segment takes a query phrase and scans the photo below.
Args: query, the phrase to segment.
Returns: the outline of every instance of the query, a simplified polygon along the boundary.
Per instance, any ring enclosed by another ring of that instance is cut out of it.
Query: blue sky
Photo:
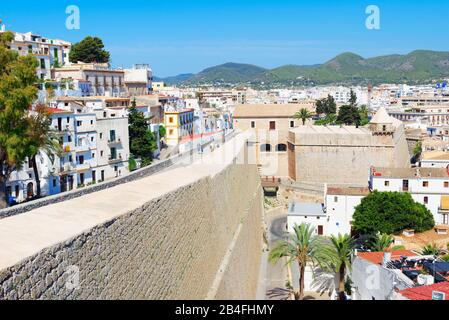
[[[0,6],[0,17],[10,30],[22,32],[32,31],[53,38],[58,38],[75,42],[88,35],[96,35],[103,39],[107,48],[112,53],[112,66],[127,67],[135,63],[150,63],[156,75],[165,76],[199,71],[207,67],[227,62],[249,63],[271,68],[286,64],[313,64],[325,62],[340,53],[350,51],[368,57],[384,54],[407,53],[416,49],[449,50],[447,26],[449,2],[445,0],[432,4],[416,0],[374,0],[370,1],[334,0],[269,0],[161,0],[157,1],[145,0],[116,1],[112,0],[38,0],[7,1],[3,0]],[[372,3],[380,8],[381,30],[368,30],[365,26],[365,8]],[[65,10],[68,5],[78,5],[81,13],[81,30],[66,30],[65,25],[66,15]]]

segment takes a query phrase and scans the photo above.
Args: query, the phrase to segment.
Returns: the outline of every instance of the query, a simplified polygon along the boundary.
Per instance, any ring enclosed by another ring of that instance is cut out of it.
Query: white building
[[[289,232],[293,232],[294,225],[303,223],[310,224],[314,229],[316,234],[327,236],[342,234],[352,234],[352,222],[355,209],[370,192],[367,187],[339,187],[335,186],[329,187],[326,186],[325,197],[325,205],[313,204],[291,203],[289,207],[288,220],[288,228]]]
[[[12,50],[17,51],[21,57],[30,54],[34,55],[39,63],[37,70],[38,77],[42,80],[47,80],[51,79],[51,68],[70,64],[69,61],[69,54],[72,46],[70,42],[54,39],[50,39],[31,32],[26,33],[12,32],[14,35],[14,39],[8,47]],[[5,28],[3,26],[0,32],[4,32]]]
[[[152,70],[148,64],[135,64],[132,69],[125,69],[125,75],[124,80],[127,91],[130,96],[134,96],[151,94],[153,91],[152,85],[153,79],[153,74]]]
[[[371,190],[376,190],[382,192],[409,192],[414,200],[426,206],[432,212],[436,224],[449,224],[449,173],[447,169],[439,168],[373,168],[371,175],[370,184]]]
[[[364,197],[368,196],[370,192],[368,188],[356,187],[327,187],[325,202],[326,211],[328,219],[325,228],[325,235],[352,234],[352,222],[355,209],[361,202]]]

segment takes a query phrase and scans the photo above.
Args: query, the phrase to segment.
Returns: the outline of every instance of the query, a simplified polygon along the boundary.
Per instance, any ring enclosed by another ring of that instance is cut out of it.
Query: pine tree
[[[152,163],[153,158],[153,154],[156,149],[157,151],[157,143],[154,134],[150,131],[149,126],[149,119],[145,118],[144,114],[137,109],[136,104],[136,100],[134,99],[129,110],[129,128],[130,150],[131,153],[134,158],[140,158],[142,162],[142,166],[146,166]]]

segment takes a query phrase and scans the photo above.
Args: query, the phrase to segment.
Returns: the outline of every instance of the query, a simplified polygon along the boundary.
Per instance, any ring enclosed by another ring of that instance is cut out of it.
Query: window
[[[91,119],[90,124],[93,125],[93,120],[92,121]]]
[[[173,123],[174,122],[174,118],[173,117],[169,117],[169,123]]]
[[[429,202],[429,198],[428,197],[424,197],[424,203],[426,206]]]
[[[103,133],[100,133],[100,139],[104,138],[103,137]]]
[[[45,60],[44,59],[40,59],[40,63],[41,69],[45,69]]]
[[[429,182],[428,181],[424,181],[423,183],[423,187],[425,188],[429,187]]]
[[[389,181],[385,181],[384,184],[385,187],[389,187],[390,186],[390,182]]]
[[[56,187],[57,186],[57,182],[56,179],[53,179],[53,187]]]
[[[174,134],[174,130],[172,129],[169,130],[169,135],[173,135]]]
[[[72,142],[72,138],[71,135],[68,135],[67,139],[69,143]]]
[[[290,128],[294,128],[295,124],[294,125],[294,121],[290,121]]]
[[[285,144],[278,144],[276,147],[276,151],[279,152],[286,152],[287,150],[287,145]]]
[[[69,124],[70,120],[70,118],[68,117],[65,119],[67,120],[67,124]]]
[[[449,188],[449,182],[444,182],[444,188]]]
[[[270,121],[269,125],[269,129],[272,130],[276,130],[276,122],[274,121]]]
[[[251,121],[251,128],[255,128],[256,126],[256,125],[255,121]]]
[[[334,202],[337,203],[338,203],[338,198],[336,195],[334,198]]]
[[[102,158],[104,154],[104,151],[101,151],[100,154]]]
[[[260,148],[260,151],[263,152],[271,152],[272,148],[273,147],[269,144],[262,144]]]
[[[94,137],[91,137],[91,142],[95,141],[94,140]]]
[[[82,121],[77,121],[77,125],[79,128],[82,124]]]

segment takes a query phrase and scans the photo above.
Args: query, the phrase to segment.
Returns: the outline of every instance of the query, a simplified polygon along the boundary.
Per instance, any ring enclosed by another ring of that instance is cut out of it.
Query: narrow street
[[[259,286],[258,299],[273,300],[288,300],[290,297],[290,292],[286,288],[286,284],[288,280],[288,275],[284,259],[275,264],[268,262],[268,252],[264,252],[262,259],[262,271],[264,275]],[[285,235],[287,219],[286,213],[278,213],[273,215],[267,214],[268,235],[268,241],[271,250],[275,246],[278,241],[282,240]]]

